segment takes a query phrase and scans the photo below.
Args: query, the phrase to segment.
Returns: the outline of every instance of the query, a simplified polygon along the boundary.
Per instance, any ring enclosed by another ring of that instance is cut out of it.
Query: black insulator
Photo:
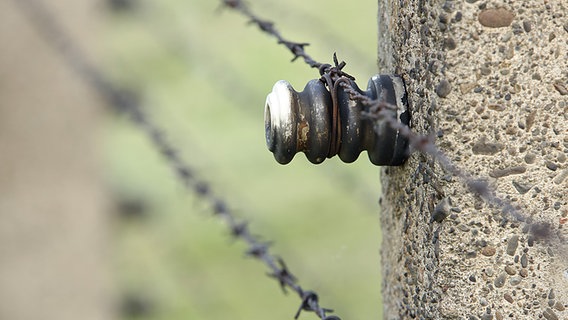
[[[265,130],[267,146],[279,163],[288,164],[297,152],[304,152],[310,162],[317,164],[337,154],[342,161],[349,163],[355,161],[363,150],[367,150],[371,162],[376,165],[394,166],[403,164],[409,155],[409,146],[408,137],[401,133],[401,128],[409,125],[410,117],[405,86],[402,78],[396,75],[377,75],[370,78],[366,92],[359,89],[354,81],[343,79],[352,90],[348,90],[337,81],[336,86],[329,91],[324,82],[317,80],[310,80],[302,92],[296,92],[287,81],[281,80],[274,85],[273,90],[267,97],[265,108]],[[354,93],[366,99],[354,99]],[[334,105],[337,109],[334,113]]]

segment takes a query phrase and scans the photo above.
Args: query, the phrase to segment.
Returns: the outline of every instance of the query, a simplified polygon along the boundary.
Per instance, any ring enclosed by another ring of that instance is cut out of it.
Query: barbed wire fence
[[[210,206],[212,213],[224,221],[232,237],[239,239],[247,244],[246,255],[258,260],[269,269],[268,276],[277,281],[285,293],[290,290],[296,293],[302,301],[293,318],[298,319],[302,311],[312,312],[323,320],[341,320],[337,315],[332,315],[333,310],[320,306],[318,293],[303,288],[282,257],[270,252],[270,241],[263,241],[251,232],[246,220],[238,218],[225,200],[213,191],[210,183],[200,178],[190,164],[181,158],[179,150],[169,142],[163,130],[146,115],[142,103],[133,92],[115,85],[95,65],[90,62],[63,27],[57,23],[55,17],[40,0],[14,0],[45,40],[61,55],[68,66],[115,110],[125,113],[139,129],[145,133],[158,151],[166,160],[169,166],[185,188]],[[350,81],[355,79],[342,69],[347,65],[333,54],[333,64],[319,62],[311,57],[305,50],[309,43],[291,41],[282,36],[273,22],[259,17],[242,0],[222,0],[221,6],[235,11],[243,15],[263,32],[275,38],[279,44],[287,48],[293,55],[292,62],[301,59],[310,67],[317,69],[323,81],[331,92],[340,86],[354,100],[360,101],[367,109],[363,115],[374,121],[384,121],[409,139],[412,152],[417,151],[430,156],[446,171],[461,179],[472,193],[478,196],[487,203],[502,209],[503,213],[518,221],[526,221],[528,217],[499,195],[482,179],[475,177],[453,163],[446,154],[437,147],[432,136],[419,134],[407,126],[396,121],[392,116],[392,110],[396,110],[396,106],[371,99],[351,87]],[[532,229],[535,236],[548,237],[550,226],[545,223],[534,223]]]
[[[328,91],[333,92],[339,85],[349,95],[350,99],[361,102],[367,109],[362,112],[362,116],[377,122],[385,122],[409,139],[410,153],[417,151],[423,154],[431,156],[440,165],[442,169],[462,180],[472,194],[478,196],[488,204],[501,209],[503,213],[516,221],[526,221],[531,220],[526,214],[513,206],[510,201],[498,195],[485,179],[473,176],[464,169],[458,166],[441,150],[435,144],[435,136],[419,134],[392,116],[392,112],[397,110],[397,106],[378,100],[374,100],[353,88],[349,80],[355,80],[355,78],[342,70],[347,64],[343,61],[339,62],[335,53],[333,55],[333,65],[316,61],[304,50],[309,43],[292,41],[283,37],[273,22],[262,18],[255,14],[246,3],[240,0],[223,0],[222,5],[239,13],[249,19],[249,23],[255,25],[263,32],[277,39],[277,43],[286,47],[293,55],[292,62],[301,59],[310,67],[318,69],[322,80],[328,87]],[[546,238],[550,236],[548,230],[551,226],[545,222],[532,222],[531,229],[536,238]]]

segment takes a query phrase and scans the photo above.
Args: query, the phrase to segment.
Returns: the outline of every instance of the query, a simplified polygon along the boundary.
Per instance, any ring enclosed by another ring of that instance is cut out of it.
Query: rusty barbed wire
[[[111,107],[128,115],[131,119],[149,138],[156,148],[164,157],[179,179],[187,189],[209,204],[214,215],[224,220],[232,237],[242,240],[247,244],[246,255],[264,263],[270,271],[267,275],[277,281],[285,293],[288,288],[298,294],[301,300],[300,307],[293,318],[298,319],[302,311],[313,312],[322,320],[342,320],[337,316],[327,314],[333,312],[333,309],[324,308],[319,305],[319,296],[316,292],[302,288],[281,257],[270,253],[270,242],[261,241],[259,236],[253,235],[249,229],[247,221],[238,219],[228,205],[225,200],[213,192],[209,183],[198,178],[191,166],[181,158],[178,151],[167,139],[164,133],[156,124],[152,122],[144,112],[141,104],[134,94],[130,91],[118,88],[97,68],[89,61],[63,27],[58,24],[53,15],[41,1],[37,0],[13,0],[28,17],[31,24],[35,26],[37,30],[62,56],[66,64],[99,95],[104,98]]]
[[[459,167],[441,150],[435,144],[432,136],[419,134],[407,126],[397,121],[392,116],[392,112],[397,110],[396,106],[382,101],[371,99],[353,88],[349,80],[356,80],[342,69],[347,65],[344,61],[339,62],[334,52],[333,57],[334,65],[315,61],[303,48],[310,44],[296,42],[285,39],[276,28],[273,22],[258,16],[241,0],[223,0],[222,5],[238,12],[250,19],[250,23],[257,25],[261,31],[277,39],[279,44],[284,45],[294,55],[292,62],[300,58],[310,67],[318,69],[321,76],[320,80],[325,83],[332,97],[339,86],[348,94],[351,100],[359,101],[368,108],[363,112],[364,116],[375,121],[384,121],[403,135],[408,138],[411,149],[410,152],[418,151],[435,159],[442,169],[454,175],[463,181],[471,193],[480,197],[485,203],[501,208],[502,212],[521,222],[526,222],[531,225],[531,233],[537,238],[549,238],[552,234],[551,230],[552,226],[549,222],[529,222],[532,218],[513,206],[509,200],[499,196],[496,192],[484,179],[473,176],[464,169]],[[332,121],[332,130],[331,137],[335,136],[333,131],[337,128],[339,120],[334,117]],[[330,151],[331,156],[337,149],[337,141],[333,141],[332,145],[334,150]]]

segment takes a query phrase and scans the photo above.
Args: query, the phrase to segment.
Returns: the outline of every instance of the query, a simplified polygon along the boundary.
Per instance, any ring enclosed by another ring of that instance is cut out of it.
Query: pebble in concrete
[[[451,91],[452,88],[450,83],[446,79],[442,79],[436,87],[435,90],[436,93],[439,97],[444,98],[448,96]]]
[[[478,17],[480,24],[486,27],[493,28],[498,28],[510,26],[514,18],[514,14],[510,11],[504,8],[496,8],[494,9],[487,9],[481,12]]]

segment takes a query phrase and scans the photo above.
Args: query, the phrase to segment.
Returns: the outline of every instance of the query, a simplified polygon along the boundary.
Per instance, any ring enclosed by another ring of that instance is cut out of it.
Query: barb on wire
[[[268,20],[262,19],[252,12],[248,6],[242,0],[223,0],[221,5],[239,12],[249,19],[249,23],[256,25],[263,32],[277,39],[278,43],[286,47],[294,56],[292,61],[296,61],[297,59],[302,58],[306,64],[313,68],[319,68],[324,64],[315,60],[309,55],[306,53],[305,48],[310,43],[300,42],[294,42],[284,38],[276,28],[273,22]]]
[[[303,289],[297,282],[297,278],[290,272],[283,259],[270,253],[270,242],[263,242],[250,232],[246,221],[240,221],[222,198],[214,193],[208,183],[197,178],[192,167],[181,158],[177,149],[169,143],[163,131],[143,112],[141,104],[131,92],[115,87],[104,74],[92,64],[80,50],[73,40],[56,21],[53,16],[40,0],[14,0],[43,36],[62,56],[68,66],[98,94],[106,100],[110,106],[127,114],[131,119],[150,139],[158,151],[162,154],[185,187],[210,205],[214,214],[224,220],[232,236],[245,242],[248,247],[246,251],[247,255],[264,263],[270,270],[269,276],[277,281],[284,290],[290,289],[298,294],[302,301],[300,308],[295,317],[297,319],[301,310],[315,312],[322,320],[341,320],[336,316],[328,316],[329,309],[323,308],[319,305],[318,296],[315,292]],[[308,62],[311,58],[303,52],[303,44],[287,44]],[[274,31],[270,25],[260,23],[266,28]]]

